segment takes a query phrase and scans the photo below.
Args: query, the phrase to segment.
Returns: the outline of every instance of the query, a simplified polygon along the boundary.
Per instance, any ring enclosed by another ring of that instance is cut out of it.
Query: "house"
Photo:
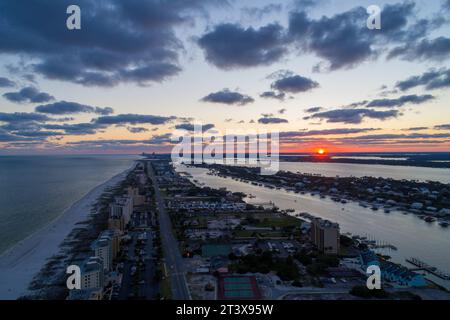
[[[405,267],[404,266],[380,259],[374,252],[370,250],[366,250],[360,254],[360,258],[361,266],[364,272],[366,271],[368,266],[376,265],[380,267],[381,275],[382,279],[389,282],[395,283],[401,286],[412,287],[421,287],[427,285],[426,281],[423,275],[412,271]]]

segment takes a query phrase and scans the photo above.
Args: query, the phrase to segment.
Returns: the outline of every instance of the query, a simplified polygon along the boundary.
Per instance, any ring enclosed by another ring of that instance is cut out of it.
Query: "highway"
[[[177,300],[190,300],[191,298],[189,290],[186,281],[183,259],[180,252],[177,241],[172,231],[172,225],[170,217],[165,208],[164,201],[150,161],[147,164],[149,177],[152,181],[154,186],[156,203],[159,209],[159,216],[161,240],[166,264],[170,279],[172,295],[172,299]]]

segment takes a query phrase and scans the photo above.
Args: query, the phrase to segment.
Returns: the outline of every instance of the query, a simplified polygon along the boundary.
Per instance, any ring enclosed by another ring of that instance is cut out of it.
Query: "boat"
[[[434,222],[435,220],[435,218],[428,216],[424,218],[424,221],[430,223]]]
[[[439,221],[439,225],[442,227],[447,228],[449,225],[449,223],[445,221],[441,221],[440,223]]]

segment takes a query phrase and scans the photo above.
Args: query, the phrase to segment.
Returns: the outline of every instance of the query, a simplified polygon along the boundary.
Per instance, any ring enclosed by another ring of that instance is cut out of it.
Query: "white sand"
[[[76,226],[76,223],[87,219],[89,215],[92,206],[105,190],[105,189],[116,185],[125,178],[127,174],[131,169],[125,171],[93,189],[69,208],[59,217],[46,226],[15,245],[0,256],[0,299],[5,300],[9,300],[16,299],[27,293],[27,289],[33,278],[45,264],[47,259],[58,253],[60,245]]]

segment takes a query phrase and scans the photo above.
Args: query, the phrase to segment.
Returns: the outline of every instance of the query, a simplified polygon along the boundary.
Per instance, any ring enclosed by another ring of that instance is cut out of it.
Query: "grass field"
[[[274,217],[266,218],[262,219],[260,223],[256,224],[257,227],[275,227],[279,228],[288,227],[296,227],[300,226],[300,222],[298,218],[288,216],[284,216],[282,217]]]

